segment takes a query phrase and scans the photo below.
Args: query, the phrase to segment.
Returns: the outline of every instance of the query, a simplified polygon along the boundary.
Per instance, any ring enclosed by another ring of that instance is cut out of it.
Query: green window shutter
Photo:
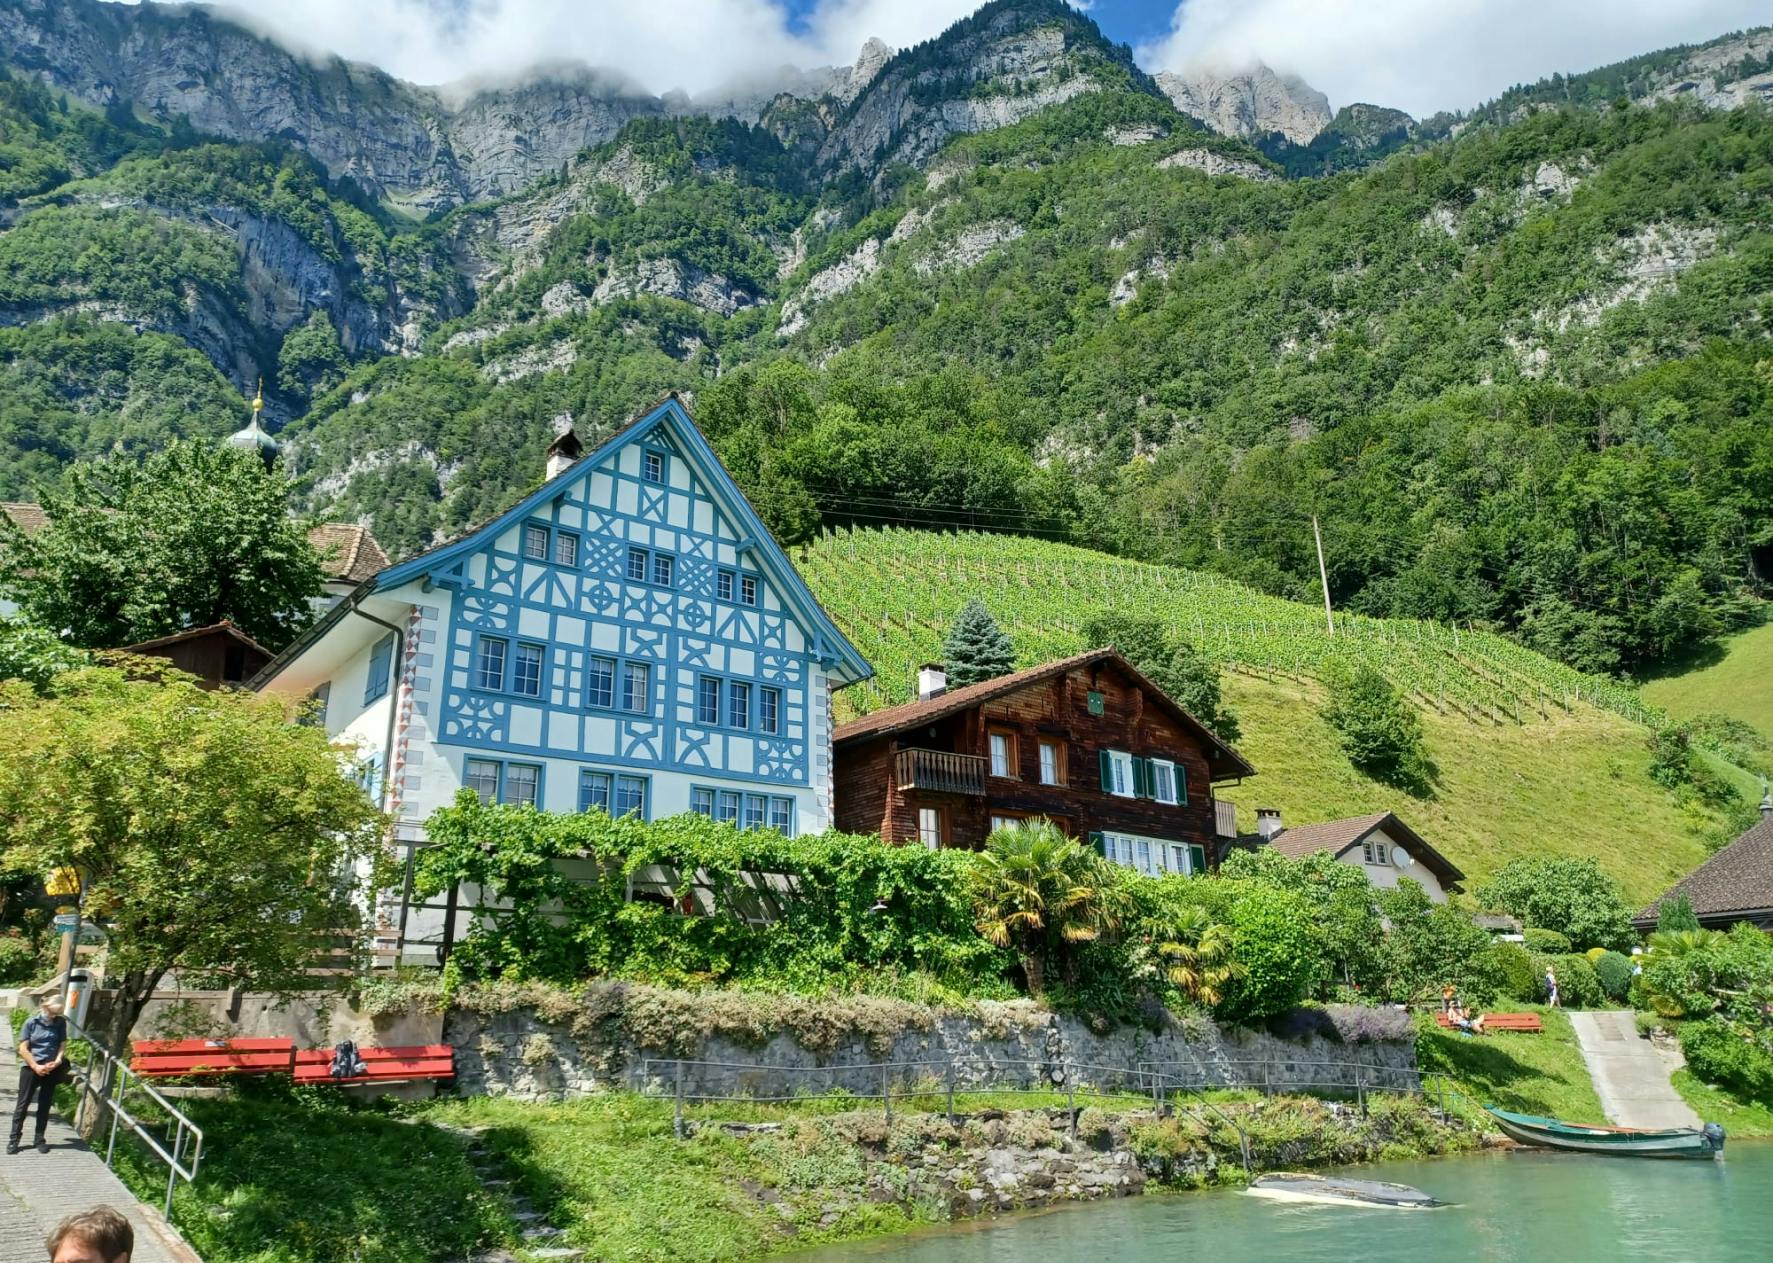
[[[1105,858],[1105,847],[1102,832],[1091,832],[1088,836],[1088,840],[1090,847],[1094,850],[1096,854]]]
[[[1148,758],[1137,759],[1135,764],[1138,774],[1136,778],[1138,783],[1137,790],[1139,796],[1144,798],[1153,799],[1156,793],[1155,776],[1152,760]]]
[[[1112,759],[1109,751],[1103,749],[1099,754],[1099,763],[1101,783],[1101,789],[1103,793],[1113,793],[1113,778]]]
[[[1196,874],[1205,874],[1207,870],[1206,857],[1204,847],[1198,844],[1190,844],[1189,849],[1192,871]]]
[[[1179,761],[1174,764],[1174,777],[1178,802],[1184,805],[1188,803],[1188,795],[1185,765]]]

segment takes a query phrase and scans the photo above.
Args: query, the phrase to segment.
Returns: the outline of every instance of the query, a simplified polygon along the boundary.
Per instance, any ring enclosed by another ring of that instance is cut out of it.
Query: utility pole
[[[1318,517],[1314,512],[1312,522],[1321,582],[1328,632],[1332,637],[1335,633],[1335,628],[1328,584],[1322,537]]]

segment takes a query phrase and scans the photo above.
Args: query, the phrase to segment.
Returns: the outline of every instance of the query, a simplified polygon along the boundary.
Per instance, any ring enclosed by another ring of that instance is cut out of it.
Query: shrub
[[[1700,926],[1688,895],[1682,892],[1662,901],[1659,907],[1655,932],[1660,933],[1699,931]]]
[[[1332,671],[1326,678],[1330,698],[1322,716],[1338,734],[1341,747],[1353,766],[1369,776],[1415,794],[1426,794],[1432,787],[1434,770],[1424,747],[1420,716],[1380,672],[1363,664],[1351,670]]]
[[[1432,903],[1418,884],[1406,880],[1394,888],[1379,892],[1379,903],[1391,927],[1381,950],[1386,972],[1385,991],[1388,998],[1408,1002],[1438,998],[1444,985],[1451,982],[1470,1003],[1483,1005],[1493,999],[1501,983],[1486,955],[1493,943],[1488,933],[1472,923],[1470,917],[1450,905]]]
[[[1701,1079],[1727,1089],[1748,1100],[1773,1105],[1773,1057],[1722,1019],[1712,1018],[1704,1021],[1681,1023],[1678,1033],[1682,1051],[1689,1068]]]
[[[1324,974],[1324,959],[1318,944],[1309,903],[1297,894],[1258,882],[1249,882],[1230,909],[1230,922],[1236,933],[1236,956],[1245,973],[1227,986],[1225,999],[1215,1008],[1218,1015],[1232,1022],[1251,1022],[1272,1017],[1298,1005],[1309,996]]]
[[[1568,954],[1571,950],[1571,943],[1569,937],[1559,932],[1535,927],[1524,929],[1523,934],[1524,946],[1531,952],[1559,955]]]
[[[1717,1011],[1745,1026],[1766,1029],[1769,1023],[1764,1005],[1773,1000],[1773,938],[1743,922],[1726,934],[1713,931],[1678,931],[1652,934],[1638,985],[1641,993],[1660,1016],[1700,1020]]]
[[[1598,945],[1618,950],[1628,947],[1634,938],[1630,923],[1631,911],[1616,883],[1599,869],[1594,860],[1568,857],[1541,857],[1509,861],[1478,894],[1487,905],[1516,917],[1529,926],[1556,926],[1579,951]]]
[[[1542,971],[1536,968],[1533,956],[1522,945],[1511,942],[1496,942],[1487,951],[1487,968],[1496,977],[1498,996],[1521,1002],[1532,1003],[1544,1000]]]
[[[1625,1001],[1629,993],[1633,977],[1632,964],[1629,958],[1618,952],[1607,951],[1591,962],[1604,995],[1611,1000],[1621,1002]]]
[[[28,939],[16,934],[0,935],[0,985],[11,986],[32,982],[36,973],[36,951]]]
[[[1542,979],[1545,964],[1549,963],[1555,970],[1559,986],[1561,1007],[1582,1009],[1602,1007],[1605,1003],[1605,996],[1595,970],[1584,957],[1577,955],[1543,956],[1539,961],[1539,972]],[[1545,995],[1541,987],[1541,999]]]

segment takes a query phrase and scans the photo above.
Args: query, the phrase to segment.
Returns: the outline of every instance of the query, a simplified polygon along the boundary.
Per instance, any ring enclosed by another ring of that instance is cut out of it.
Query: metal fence
[[[70,1044],[70,1064],[80,1093],[74,1120],[76,1128],[84,1132],[91,1121],[93,1136],[104,1125],[101,1113],[95,1122],[93,1111],[102,1110],[110,1115],[105,1163],[112,1167],[120,1128],[134,1135],[152,1155],[169,1167],[164,1210],[170,1218],[173,1191],[178,1180],[194,1181],[200,1166],[204,1138],[202,1130],[169,1100],[70,1020],[70,1036],[80,1044]]]

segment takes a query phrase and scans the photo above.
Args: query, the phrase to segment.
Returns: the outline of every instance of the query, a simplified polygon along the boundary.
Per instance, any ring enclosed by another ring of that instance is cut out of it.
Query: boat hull
[[[1248,1194],[1273,1200],[1297,1203],[1362,1207],[1372,1209],[1429,1209],[1444,1205],[1425,1193],[1406,1185],[1295,1173],[1278,1173],[1260,1177],[1245,1190]]]
[[[1723,1140],[1721,1129],[1712,1134],[1700,1129],[1685,1128],[1656,1130],[1583,1126],[1550,1119],[1515,1114],[1486,1106],[1500,1129],[1511,1138],[1524,1145],[1607,1156],[1658,1158],[1711,1159],[1721,1156]]]

